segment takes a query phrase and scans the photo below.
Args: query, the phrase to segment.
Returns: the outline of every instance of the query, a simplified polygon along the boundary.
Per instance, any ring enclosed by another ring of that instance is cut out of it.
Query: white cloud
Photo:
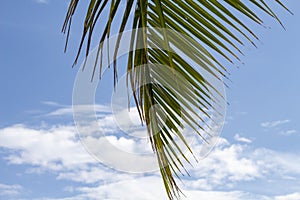
[[[242,137],[238,134],[237,133],[234,137],[235,140],[239,142],[248,143],[252,143],[252,140],[244,137]]]
[[[42,4],[48,4],[49,2],[49,0],[35,0],[35,2]]]
[[[62,199],[60,200],[83,200],[87,199],[94,200],[98,200],[100,196],[102,200],[103,199],[115,199],[130,200],[134,199],[153,200],[159,199],[160,200],[168,200],[165,194],[160,176],[149,176],[145,177],[141,177],[133,179],[125,180],[117,182],[102,184],[98,186],[90,187],[82,187],[72,188],[72,190],[81,193],[75,196]],[[262,195],[258,195],[240,191],[205,191],[189,189],[183,189],[182,191],[184,195],[181,195],[181,199],[194,200],[204,199],[223,200],[251,200],[255,199],[262,200],[270,200],[272,199]]]
[[[276,200],[300,200],[300,193],[291,193],[293,194],[289,194],[280,196],[276,196],[275,199]]]
[[[267,197],[262,195],[258,195],[245,192],[241,191],[231,191],[227,192],[221,191],[187,191],[187,199],[190,200],[197,200],[201,199],[216,200],[254,200],[252,199],[261,200],[271,200]]]
[[[110,106],[102,105],[78,105],[73,107],[71,106],[66,106],[58,104],[54,102],[50,102],[46,101],[48,102],[43,102],[48,105],[58,106],[63,107],[58,109],[57,109],[47,114],[47,116],[73,116],[74,108],[77,112],[81,112],[83,113],[92,109],[96,112],[99,113],[111,113],[111,108]]]
[[[258,163],[261,167],[261,168],[267,172],[272,175],[279,175],[283,177],[289,176],[290,173],[292,178],[293,177],[292,175],[298,174],[299,176],[300,172],[300,154],[298,153],[290,153],[278,152],[267,149],[259,148],[261,149],[256,149],[253,154],[254,158],[259,161]]]
[[[48,106],[57,107],[69,107],[67,106],[53,101],[42,101],[41,103]]]
[[[293,129],[292,130],[280,131],[279,134],[285,136],[289,136],[294,134],[298,132],[297,131]]]
[[[55,126],[48,128],[40,128],[34,129],[21,125],[15,125],[0,130],[0,147],[14,150],[18,153],[13,153],[6,156],[5,158],[9,163],[16,164],[29,164],[39,166],[46,169],[55,171],[64,169],[83,168],[90,163],[96,163],[94,159],[88,154],[86,152],[78,139],[76,139],[75,131],[74,127],[68,126]]]
[[[30,170],[31,173],[42,172],[45,170],[49,170],[57,172],[57,179],[67,179],[87,183],[91,183],[107,179],[114,176],[115,172],[110,172],[105,168],[101,168],[93,158],[85,151],[80,142],[76,137],[74,128],[69,126],[54,126],[47,129],[34,129],[21,125],[14,125],[0,130],[0,146],[9,149],[13,150],[4,157],[9,163],[16,164],[30,164],[36,166]],[[191,182],[185,183],[190,187],[196,189],[212,189],[217,186],[233,184],[242,181],[249,181],[266,176],[272,172],[284,176],[295,173],[300,175],[300,157],[296,154],[281,153],[265,149],[250,149],[244,145],[236,144],[230,144],[224,139],[220,139],[219,143],[209,156],[197,163],[193,163],[194,168],[188,167],[190,174],[196,180],[188,180]],[[119,138],[119,139],[114,136],[109,136],[111,142],[121,146],[124,150],[133,151],[139,143],[131,139]],[[202,150],[200,146],[194,145],[193,147],[195,156]],[[140,148],[151,145],[146,143],[141,143]],[[124,178],[124,173],[120,178]],[[120,179],[112,179],[116,181]]]
[[[58,181],[59,180],[70,180],[76,182],[87,184],[95,183],[110,182],[117,182],[123,180],[129,180],[139,176],[139,175],[135,174],[123,173],[112,170],[107,168],[100,165],[93,165],[86,169],[84,169],[69,171],[59,172],[57,176]]]
[[[257,165],[255,160],[251,157],[251,152],[248,152],[245,146],[235,144],[231,145],[225,139],[221,139],[221,141],[211,153],[204,159],[199,162],[194,164],[194,168],[189,168],[192,177],[198,180],[201,179],[205,180],[207,184],[205,186],[202,181],[202,183],[197,184],[192,181],[187,184],[193,184],[193,189],[199,189],[214,188],[220,186],[224,188],[230,188],[232,184],[237,183],[241,181],[249,181],[263,176],[261,172],[260,166]],[[198,147],[192,147],[195,151],[197,156]]]
[[[145,174],[132,174],[117,172],[101,165],[88,153],[84,149],[82,145],[76,136],[74,127],[65,125],[47,126],[32,128],[22,125],[14,125],[12,126],[0,129],[0,147],[10,150],[5,154],[4,158],[11,164],[19,165],[28,164],[33,166],[26,171],[29,173],[45,173],[48,171],[55,175],[58,180],[67,180],[87,184],[86,187],[68,188],[69,193],[74,191],[81,194],[68,199],[99,199],[99,196],[104,198],[113,199],[118,199],[122,196],[123,199],[145,199],[149,194],[152,199],[161,199],[166,195],[158,172]],[[194,167],[187,167],[192,178],[183,177],[183,183],[181,186],[188,197],[187,199],[217,199],[224,200],[228,199],[232,200],[237,199],[269,199],[262,195],[248,193],[241,191],[234,191],[235,186],[245,182],[260,180],[268,180],[275,176],[284,179],[289,176],[291,181],[296,181],[295,177],[300,176],[300,158],[299,154],[293,153],[284,153],[262,148],[254,148],[250,146],[251,140],[235,134],[235,140],[249,144],[231,144],[226,140],[220,137],[220,141],[213,151],[204,159],[198,163],[194,162],[192,163]],[[150,151],[150,144],[146,142],[139,142],[129,137],[117,137],[113,135],[109,135],[107,140],[124,150],[131,152],[144,150],[146,146]],[[111,114],[106,114],[99,119],[100,127],[115,131],[114,124]],[[192,147],[196,157],[201,154],[202,147],[194,143]],[[105,146],[97,145],[104,152],[111,153],[106,151]],[[229,192],[216,191],[219,187]],[[93,187],[87,186],[93,183]],[[280,200],[281,196],[276,196]],[[146,163],[139,163],[142,165]]]
[[[271,128],[276,127],[280,125],[285,124],[290,122],[291,121],[287,119],[285,120],[281,120],[275,121],[265,122],[261,123],[261,126],[265,128]]]
[[[18,185],[13,185],[1,184],[0,182],[0,197],[3,196],[1,197],[5,196],[8,197],[15,196],[19,195],[23,189],[22,186]]]

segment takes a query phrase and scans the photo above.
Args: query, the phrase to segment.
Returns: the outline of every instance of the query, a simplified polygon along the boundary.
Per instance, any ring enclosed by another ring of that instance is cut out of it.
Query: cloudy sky
[[[81,23],[74,24],[68,52],[63,54],[65,37],[60,33],[68,3],[68,0],[24,0],[20,1],[1,1],[0,6],[0,66],[1,70],[0,79],[1,102],[0,107],[0,199],[126,199],[166,199],[161,178],[156,171],[149,173],[128,173],[114,170],[102,164],[89,154],[78,139],[77,131],[73,121],[71,104],[74,80],[79,67],[71,68],[81,32]],[[231,200],[250,199],[300,200],[300,116],[300,81],[299,76],[300,40],[299,35],[300,1],[290,1],[286,4],[294,12],[293,16],[277,9],[287,30],[284,30],[270,18],[265,20],[266,28],[251,26],[259,35],[258,48],[250,47],[244,48],[243,64],[238,66],[228,66],[231,72],[229,87],[226,91],[227,99],[230,104],[227,108],[226,122],[218,144],[206,158],[193,163],[193,167],[187,167],[191,177],[183,177],[180,185],[187,200],[204,199]],[[96,97],[99,125],[103,130],[116,132],[116,125],[112,115],[109,111],[112,85],[112,80],[109,78],[100,82]],[[149,143],[142,143],[130,138],[111,134],[108,139],[111,143],[129,151],[136,151],[145,148],[147,152]],[[82,21],[83,9],[74,18]],[[194,143],[193,147],[197,153],[199,146]]]

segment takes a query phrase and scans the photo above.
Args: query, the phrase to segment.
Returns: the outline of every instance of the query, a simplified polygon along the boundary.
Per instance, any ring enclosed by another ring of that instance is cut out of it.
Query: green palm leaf
[[[203,137],[204,128],[201,122],[205,122],[203,116],[211,117],[206,111],[210,109],[217,110],[212,103],[220,93],[199,70],[200,68],[210,75],[218,79],[227,76],[226,62],[233,63],[240,60],[239,56],[243,54],[239,48],[247,42],[255,46],[255,40],[259,39],[250,29],[244,21],[263,24],[261,16],[267,15],[272,17],[282,24],[276,14],[264,0],[251,0],[246,3],[240,0],[226,0],[222,1],[214,0],[188,1],[174,0],[128,0],[125,7],[121,9],[122,0],[90,0],[85,19],[82,36],[74,65],[77,61],[86,39],[86,57],[89,52],[95,25],[103,15],[108,14],[106,21],[102,20],[100,24],[104,27],[99,42],[99,52],[103,49],[102,42],[110,36],[112,23],[117,21],[119,36],[114,55],[114,75],[116,84],[117,78],[116,59],[123,31],[128,27],[134,30],[131,39],[131,51],[128,56],[127,70],[129,83],[133,91],[135,102],[140,114],[141,120],[145,122],[153,149],[156,154],[160,170],[168,197],[172,199],[179,197],[180,190],[174,178],[184,167],[184,162],[190,163],[175,138],[179,139],[192,154],[192,152],[181,130],[186,125]],[[69,36],[70,28],[73,16],[80,0],[71,0],[62,32],[67,33],[67,43]],[[274,0],[273,4],[288,10],[279,0]],[[116,12],[122,12],[122,19],[116,19]],[[180,51],[184,56],[177,55],[174,51]]]

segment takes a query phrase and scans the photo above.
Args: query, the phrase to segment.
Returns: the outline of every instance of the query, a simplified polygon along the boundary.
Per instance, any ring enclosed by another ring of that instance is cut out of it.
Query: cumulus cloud
[[[130,200],[134,199],[153,200],[159,199],[160,200],[168,200],[165,194],[165,192],[162,188],[164,187],[161,180],[159,176],[151,176],[149,177],[141,177],[136,179],[124,181],[120,181],[120,182],[102,185],[95,187],[79,187],[75,189],[77,192],[81,192],[81,194],[73,197],[72,199],[79,200],[86,199],[97,200],[100,196],[104,199],[115,199]],[[267,198],[261,195],[257,195],[239,191],[214,191],[188,190],[184,189],[183,192],[186,197],[181,199],[196,200],[202,199],[225,200],[250,200],[257,199],[262,200]]]
[[[56,180],[65,180],[77,182],[82,186],[72,187],[66,187],[71,194],[69,198],[61,198],[67,200],[68,199],[107,199],[146,199],[149,195],[149,199],[161,199],[166,196],[160,176],[157,171],[151,173],[137,174],[118,172],[102,165],[85,150],[77,136],[75,127],[68,125],[51,125],[39,127],[30,127],[20,124],[0,129],[0,147],[9,150],[4,154],[4,158],[8,163],[18,165],[29,164],[28,173],[45,173],[49,171],[56,176]],[[263,148],[254,148],[250,146],[251,140],[237,134],[234,139],[240,143],[231,143],[224,138],[220,138],[218,144],[207,157],[198,162],[192,162],[193,167],[186,167],[192,177],[182,177],[183,183],[179,183],[188,199],[218,199],[222,200],[249,199],[272,199],[276,198],[280,200],[285,197],[292,198],[299,193],[293,193],[288,196],[285,194],[269,197],[262,195],[249,193],[245,191],[235,191],[234,187],[242,183],[260,180],[268,180],[275,175],[279,178],[291,177],[290,181],[296,181],[300,174],[300,155],[296,153],[285,153]],[[141,142],[134,138],[111,134],[107,136],[107,141],[125,151],[132,153],[142,151],[147,147],[150,153],[150,144],[146,141]],[[108,129],[115,133],[116,129],[111,114],[107,113],[99,118],[100,127]],[[112,157],[120,158],[107,151],[105,145],[100,145],[102,138],[95,139],[95,146]],[[192,147],[195,156],[199,157],[204,147],[195,142]],[[140,161],[135,164],[142,166],[146,164]],[[219,187],[228,192],[217,191]],[[107,109],[104,107],[98,108],[103,111]],[[187,156],[193,161],[192,155]],[[69,113],[64,111],[59,111],[64,114]]]
[[[290,120],[286,119],[287,120],[283,120],[273,121],[265,122],[261,123],[261,126],[265,128],[271,128],[276,127],[280,125],[285,124],[290,122]]]
[[[30,164],[34,166],[30,173],[42,173],[37,169],[45,170],[49,170],[55,173],[58,179],[69,180],[80,182],[84,184],[97,183],[102,190],[98,190],[91,188],[80,189],[85,195],[96,196],[101,192],[106,193],[112,188],[125,189],[122,184],[130,186],[132,190],[138,188],[138,185],[144,185],[153,182],[157,189],[161,180],[157,173],[151,174],[145,177],[141,175],[122,173],[111,170],[99,165],[83,148],[75,135],[73,127],[65,126],[54,126],[48,129],[30,128],[23,125],[14,125],[0,130],[0,147],[15,150],[9,153],[5,158],[9,163],[16,164]],[[219,143],[209,156],[197,163],[193,163],[194,167],[189,167],[188,170],[190,172],[192,179],[183,177],[184,185],[182,186],[187,193],[193,195],[194,191],[213,190],[219,186],[230,189],[233,185],[243,181],[249,181],[257,179],[262,179],[269,176],[274,173],[280,176],[285,176],[289,174],[300,174],[300,159],[299,155],[281,153],[266,149],[259,149],[251,150],[246,146],[238,144],[231,144],[226,140],[221,138]],[[128,139],[123,143],[116,138],[113,142],[121,142],[129,150],[136,141]],[[196,156],[199,151],[201,151],[200,147],[194,144],[193,148]],[[134,194],[137,195],[146,194],[151,185],[147,187],[143,187],[141,194]],[[162,195],[164,194],[163,187],[160,187]],[[213,195],[210,193],[200,193],[204,195]],[[111,184],[102,184],[106,182]],[[114,196],[109,197],[114,199]],[[141,183],[145,180],[144,184]]]
[[[248,147],[242,145],[236,144],[231,144],[226,140],[221,138],[219,144],[215,148],[206,158],[202,160],[198,163],[193,163],[193,167],[187,168],[193,178],[195,178],[194,180],[190,180],[185,183],[188,187],[197,190],[213,189],[221,186],[228,189],[233,185],[243,181],[249,181],[264,177],[263,176],[263,166],[258,165],[256,159],[247,148]],[[196,145],[192,148],[196,151],[196,158],[198,149]]]
[[[16,164],[27,164],[36,165],[46,169],[57,171],[57,170],[75,168],[84,168],[89,163],[95,163],[96,161],[88,154],[86,152],[80,142],[76,137],[74,127],[70,126],[56,126],[45,128],[30,128],[23,125],[14,125],[0,130],[0,147],[13,150],[18,153],[13,153],[5,156],[5,158],[9,163]]]
[[[291,193],[293,194],[289,194],[280,196],[276,196],[275,199],[276,200],[299,200],[300,198],[300,193]]]

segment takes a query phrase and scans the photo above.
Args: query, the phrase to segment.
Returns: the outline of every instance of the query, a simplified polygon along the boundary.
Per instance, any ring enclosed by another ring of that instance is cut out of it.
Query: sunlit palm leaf
[[[140,114],[141,120],[145,122],[153,149],[156,153],[166,191],[170,200],[178,196],[180,190],[177,185],[173,175],[178,176],[177,172],[181,172],[184,167],[183,161],[189,162],[174,137],[178,137],[192,154],[192,152],[181,130],[184,126],[188,126],[202,137],[200,130],[205,130],[201,122],[205,122],[203,116],[210,117],[206,110],[215,109],[211,102],[216,101],[212,93],[220,95],[211,83],[198,71],[199,67],[218,79],[227,75],[226,62],[218,60],[226,60],[231,63],[238,61],[241,54],[240,46],[247,42],[251,43],[255,46],[254,40],[259,39],[237,15],[249,21],[259,24],[263,23],[260,15],[265,14],[274,18],[282,24],[269,5],[263,0],[251,0],[246,3],[240,0],[226,0],[222,1],[214,0],[183,1],[179,0],[128,0],[124,9],[120,9],[120,5],[125,2],[120,0],[90,0],[84,24],[83,32],[78,51],[74,64],[77,62],[85,40],[87,39],[86,57],[90,49],[92,36],[95,26],[101,16],[108,12],[107,21],[100,21],[104,28],[100,35],[99,48],[99,54],[104,47],[102,45],[103,41],[110,36],[112,22],[118,21],[119,27],[119,36],[114,55],[114,64],[115,84],[117,79],[116,59],[121,38],[126,26],[137,30],[132,32],[131,45],[132,50],[129,54],[127,67],[129,84],[133,90],[135,102]],[[79,0],[71,0],[62,32],[67,32],[67,43],[73,15],[77,7]],[[273,3],[287,9],[279,0],[274,0]],[[116,19],[116,12],[122,12],[123,19]],[[185,57],[175,54],[175,50],[181,51]],[[156,65],[169,66],[167,69]],[[183,35],[176,34],[175,30]],[[133,18],[131,24],[127,23]],[[188,60],[196,64],[192,65]],[[148,67],[138,67],[144,65]]]

